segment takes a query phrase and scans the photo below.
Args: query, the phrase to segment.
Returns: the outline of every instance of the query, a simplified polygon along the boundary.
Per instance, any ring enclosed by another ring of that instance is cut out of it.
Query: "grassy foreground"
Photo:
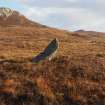
[[[105,105],[105,59],[103,59],[103,57],[97,55],[97,56],[86,55],[84,56],[78,56],[74,57],[60,56],[56,58],[51,61],[47,61],[47,60],[36,64],[27,59],[19,61],[15,60],[9,60],[1,61],[0,64],[0,105]]]

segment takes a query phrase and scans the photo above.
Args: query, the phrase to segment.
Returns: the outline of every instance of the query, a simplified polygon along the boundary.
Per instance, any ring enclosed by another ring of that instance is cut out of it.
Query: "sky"
[[[42,24],[47,25],[51,27],[60,28],[66,30],[74,31],[79,30],[87,30],[96,31],[105,32],[105,0],[0,0],[0,7],[7,7],[18,11],[22,14],[26,16],[28,18],[36,22],[38,22]]]

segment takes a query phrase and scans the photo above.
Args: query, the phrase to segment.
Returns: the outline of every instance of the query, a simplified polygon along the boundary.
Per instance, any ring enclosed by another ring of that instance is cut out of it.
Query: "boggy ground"
[[[46,60],[36,64],[31,62],[30,59],[20,60],[21,61],[13,60],[9,60],[1,61],[0,64],[0,105],[105,105],[105,60],[103,56],[97,55],[96,56],[90,55],[86,55],[82,56],[77,56],[73,57],[63,56],[59,56],[55,58],[51,61]]]
[[[58,38],[59,42],[59,50],[57,54],[62,56],[66,55],[67,56],[84,55],[98,55],[96,54],[104,56],[105,54],[105,34],[101,33],[94,33],[96,34],[90,33],[78,33],[70,32],[63,30],[51,28],[27,27],[22,27],[16,26],[14,27],[0,27],[0,60],[5,59],[16,59],[16,60],[20,58],[31,58],[39,53],[45,49],[43,48],[46,48],[49,42],[55,38]]]
[[[20,27],[16,26],[14,27],[0,27],[0,105],[105,105],[105,33],[89,32],[84,32],[80,33],[76,32],[68,32],[68,31],[45,27],[44,28],[40,27]],[[58,38],[60,45],[56,57],[51,61],[46,60],[39,63],[32,63],[31,60],[32,58],[43,50],[53,38]]]

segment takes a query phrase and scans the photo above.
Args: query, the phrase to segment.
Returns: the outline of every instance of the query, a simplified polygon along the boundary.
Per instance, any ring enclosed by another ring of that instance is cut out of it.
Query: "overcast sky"
[[[8,7],[19,11],[30,19],[34,20],[35,21],[49,26],[54,27],[60,28],[68,30],[77,30],[81,29],[86,30],[100,31],[105,32],[105,0],[0,0],[0,6],[3,7]]]

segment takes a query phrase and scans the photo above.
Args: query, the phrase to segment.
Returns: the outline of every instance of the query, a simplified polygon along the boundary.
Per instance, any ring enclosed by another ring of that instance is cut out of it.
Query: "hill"
[[[10,9],[5,8],[1,8],[0,11],[0,103],[3,105],[61,105],[104,105],[105,103],[105,45],[105,33],[102,33],[90,31],[85,31],[81,30],[74,32],[52,28],[47,26],[42,25],[36,22],[32,22],[18,12]],[[30,61],[36,55],[40,53],[48,44],[53,38],[58,38],[60,46],[57,53],[56,58],[50,61],[46,60],[37,64]]]
[[[0,7],[0,26],[28,26],[26,27],[30,26],[33,27],[31,26],[36,27],[46,27],[43,25],[39,24],[36,22],[34,22],[28,19],[20,13],[18,11],[12,10],[11,9],[2,7],[1,9]]]

